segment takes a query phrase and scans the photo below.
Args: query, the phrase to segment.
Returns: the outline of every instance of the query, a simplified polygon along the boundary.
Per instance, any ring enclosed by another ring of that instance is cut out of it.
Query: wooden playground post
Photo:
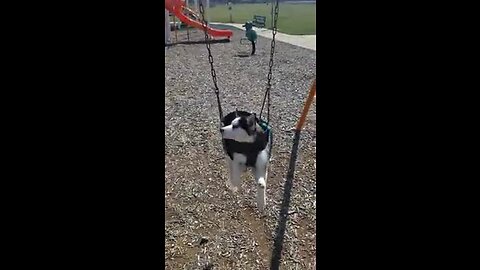
[[[309,94],[306,101],[301,115],[300,118],[297,123],[295,130],[300,132],[303,126],[310,107],[314,97],[315,97],[316,93],[316,79],[315,79],[312,84],[310,88]]]

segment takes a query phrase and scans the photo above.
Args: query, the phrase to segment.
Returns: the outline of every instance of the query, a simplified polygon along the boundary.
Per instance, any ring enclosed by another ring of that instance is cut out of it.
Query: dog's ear
[[[247,125],[253,130],[257,129],[256,128],[256,115],[257,114],[254,113],[250,114],[247,118]]]
[[[257,113],[251,112],[251,114],[253,117],[254,124],[255,123],[259,123],[260,121],[256,114]]]
[[[238,115],[238,110],[236,107],[235,112],[235,116],[236,118],[240,115]]]

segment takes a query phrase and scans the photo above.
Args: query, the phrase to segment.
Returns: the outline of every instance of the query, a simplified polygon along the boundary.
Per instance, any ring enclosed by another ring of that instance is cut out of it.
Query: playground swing
[[[238,43],[239,44],[233,45],[235,46],[234,51],[236,57],[251,57],[252,47],[251,41],[249,41],[246,37],[242,37]]]
[[[247,57],[251,56],[255,54],[255,51],[257,36],[256,32],[253,29],[253,23],[249,21],[247,21],[243,26],[246,30],[246,37],[241,38],[239,43],[241,44],[237,47],[237,52],[236,56],[239,57]]]
[[[276,0],[275,8],[273,16],[272,38],[271,45],[269,65],[269,70],[267,78],[267,85],[262,104],[259,116],[259,124],[266,133],[270,146],[269,153],[271,156],[272,141],[273,137],[272,130],[270,123],[270,108],[271,104],[270,99],[271,82],[272,76],[273,59],[275,48],[275,38],[277,31],[277,23],[279,8],[279,0]],[[237,115],[251,115],[251,113],[243,111],[235,111],[227,114],[224,118],[219,95],[219,89],[217,83],[216,73],[213,64],[213,57],[211,53],[210,42],[207,30],[207,23],[204,16],[204,7],[201,0],[199,6],[200,12],[202,19],[202,24],[205,36],[205,40],[208,53],[208,57],[211,69],[212,80],[214,84],[219,114],[221,127],[228,125],[235,117]],[[262,114],[265,106],[265,102],[267,102],[267,119],[266,121],[262,119]],[[223,147],[225,151],[225,140],[222,140]]]

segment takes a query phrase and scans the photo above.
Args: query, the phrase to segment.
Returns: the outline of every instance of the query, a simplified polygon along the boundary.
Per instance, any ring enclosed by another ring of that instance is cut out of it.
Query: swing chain
[[[204,7],[202,3],[204,1],[199,1],[199,5],[200,13],[202,17],[202,26],[204,30],[206,45],[206,46],[208,53],[208,59],[210,64],[212,77],[215,88],[215,92],[217,100],[218,107],[220,119],[220,121],[222,121],[223,115],[219,94],[219,89],[217,83],[216,73],[213,65],[214,61],[212,54],[211,55],[210,41],[207,30],[207,22],[205,21],[204,12]]]
[[[266,98],[267,100],[267,123],[270,123],[270,104],[271,106],[270,97],[271,82],[272,76],[273,60],[275,48],[275,37],[277,33],[277,24],[279,9],[279,0],[276,0],[276,2],[274,14],[273,26],[272,33],[273,35],[271,43],[271,47],[269,65],[269,70],[267,78],[267,89],[263,100],[262,107],[260,113],[260,120],[261,118],[265,103]]]

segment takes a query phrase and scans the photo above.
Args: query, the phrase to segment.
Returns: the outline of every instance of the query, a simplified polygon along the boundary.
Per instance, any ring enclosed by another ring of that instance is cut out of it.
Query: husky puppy
[[[227,179],[227,186],[235,193],[240,186],[241,174],[246,171],[247,167],[251,167],[255,176],[255,180],[257,185],[257,205],[260,211],[265,210],[266,198],[267,165],[270,157],[270,148],[271,140],[268,133],[259,124],[259,120],[254,113],[250,113],[242,111],[237,111],[228,115],[223,120],[223,126],[220,130],[221,132],[225,150],[228,156],[227,161],[229,167],[230,175],[229,182]]]

